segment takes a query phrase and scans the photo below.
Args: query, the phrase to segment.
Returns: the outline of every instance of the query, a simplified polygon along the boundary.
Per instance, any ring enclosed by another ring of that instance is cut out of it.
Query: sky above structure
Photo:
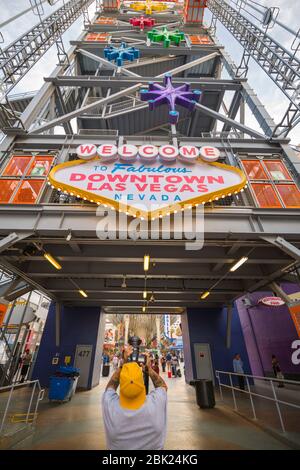
[[[272,82],[252,59],[248,76],[249,82],[276,123],[280,121],[288,106],[288,102],[284,95]],[[14,89],[12,93],[21,93],[39,89],[44,83],[43,78],[50,75],[57,63],[56,47],[52,46],[49,50]],[[267,7],[275,6],[280,8],[278,19],[295,31],[299,30],[300,25],[299,12],[299,0],[246,0],[256,6],[256,2]],[[6,46],[30,29],[40,20],[33,12],[29,12],[0,30],[5,40],[1,47]],[[227,30],[218,22],[217,35],[219,40],[225,47],[235,62],[239,64],[243,49]],[[0,23],[31,6],[29,0],[0,0],[1,19]],[[269,33],[290,51],[294,37],[286,32],[280,26],[276,26]],[[70,39],[76,39],[81,32],[83,25],[82,15],[63,35],[65,48],[68,49]],[[60,0],[52,7],[47,4],[43,4],[44,18],[64,4]],[[294,144],[300,144],[300,125],[289,134]],[[246,124],[255,129],[259,129],[251,113],[246,114]],[[95,10],[95,1],[89,8],[90,18],[93,18]],[[205,24],[209,25],[211,16],[208,10],[205,15]],[[259,20],[260,14],[250,10]],[[233,6],[237,0],[229,0]],[[258,24],[255,18],[247,17]],[[246,11],[241,11],[246,15]]]

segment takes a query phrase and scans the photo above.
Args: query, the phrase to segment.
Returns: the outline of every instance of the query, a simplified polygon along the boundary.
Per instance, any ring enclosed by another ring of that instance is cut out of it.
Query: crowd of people
[[[150,361],[151,368],[158,374],[160,373],[160,368],[163,373],[167,372],[169,378],[174,377],[174,378],[183,376],[180,367],[180,362],[183,361],[183,356],[179,352],[171,351],[173,352],[167,351],[160,356],[160,358],[158,354],[149,353]],[[102,360],[104,365],[111,363],[114,371],[123,366],[124,360],[124,354],[119,353],[115,353],[111,358],[108,354],[103,354]]]

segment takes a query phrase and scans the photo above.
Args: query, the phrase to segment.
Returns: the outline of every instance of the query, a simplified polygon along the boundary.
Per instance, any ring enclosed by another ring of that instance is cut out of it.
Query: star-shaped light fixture
[[[181,42],[185,40],[185,33],[178,30],[170,30],[169,31],[167,27],[162,28],[164,29],[154,29],[150,31],[147,33],[147,37],[153,42],[163,42],[164,47],[169,47],[171,43],[173,43],[177,46],[179,46]]]
[[[140,51],[134,47],[127,47],[127,43],[123,42],[122,41],[121,46],[109,46],[105,48],[104,49],[104,56],[110,61],[114,61],[118,66],[122,66],[124,62],[124,60],[128,60],[132,62],[135,58],[136,59],[140,57]]]
[[[130,4],[130,8],[136,11],[144,11],[146,15],[150,15],[155,11],[159,12],[164,11],[168,9],[167,5],[161,2],[157,2],[149,0],[145,0],[147,1],[138,1]]]
[[[185,84],[174,87],[172,83],[172,77],[169,73],[164,76],[164,86],[150,81],[148,89],[141,89],[140,96],[142,101],[148,101],[150,110],[153,110],[162,105],[167,104],[169,108],[169,120],[170,124],[177,124],[179,117],[179,113],[176,109],[177,104],[193,112],[196,102],[199,102],[201,94],[201,90],[190,90],[190,84],[185,83]]]
[[[149,18],[142,16],[138,17],[135,17],[130,19],[130,24],[133,26],[137,26],[141,29],[139,30],[143,30],[146,28],[153,27],[155,23],[155,21],[153,18]]]

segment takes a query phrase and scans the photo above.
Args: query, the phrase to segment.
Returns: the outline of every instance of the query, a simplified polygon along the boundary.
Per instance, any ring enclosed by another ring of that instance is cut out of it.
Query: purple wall
[[[272,372],[271,359],[273,353],[277,356],[283,372],[292,376],[300,375],[300,365],[293,365],[291,358],[293,351],[291,348],[292,342],[298,338],[297,332],[290,314],[288,307],[284,306],[280,307],[269,307],[257,302],[264,297],[274,295],[269,291],[265,292],[257,292],[247,295],[253,306],[246,307],[243,301],[244,296],[236,302],[244,337],[253,374],[261,376],[266,375]],[[289,294],[300,291],[300,287],[292,284],[281,284],[284,291]]]

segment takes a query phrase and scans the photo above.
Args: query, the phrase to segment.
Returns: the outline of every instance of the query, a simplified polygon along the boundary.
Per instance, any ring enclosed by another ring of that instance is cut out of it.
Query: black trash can
[[[197,403],[200,408],[212,408],[215,406],[215,402],[214,389],[213,382],[210,380],[201,380],[197,379],[199,380],[194,380],[193,383],[195,387],[196,393],[196,399]]]
[[[102,376],[104,377],[108,377],[110,372],[110,365],[108,364],[103,364],[102,369]]]

